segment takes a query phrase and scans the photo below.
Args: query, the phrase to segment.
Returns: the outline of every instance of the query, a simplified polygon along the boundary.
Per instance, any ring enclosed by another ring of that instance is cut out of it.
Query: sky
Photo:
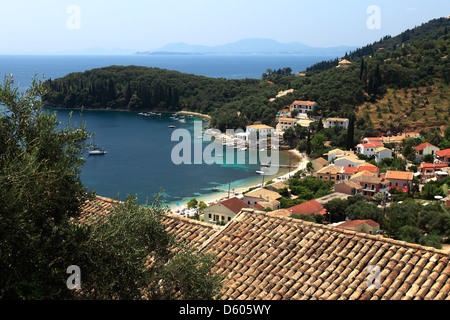
[[[41,51],[50,52],[81,50],[98,47],[105,48],[121,48],[136,51],[155,50],[167,44],[180,42],[208,46],[224,44],[248,38],[270,38],[282,43],[299,42],[315,47],[352,46],[363,46],[378,40],[385,35],[395,35],[433,19],[450,15],[450,0],[340,0],[159,0],[17,0],[11,1],[1,0],[0,5],[0,53]]]

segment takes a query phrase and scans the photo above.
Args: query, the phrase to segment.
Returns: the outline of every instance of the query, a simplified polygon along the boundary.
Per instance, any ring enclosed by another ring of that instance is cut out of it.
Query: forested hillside
[[[211,78],[162,69],[134,66],[111,66],[78,73],[72,73],[62,78],[49,80],[45,83],[49,91],[43,98],[46,103],[53,106],[73,108],[116,109],[135,111],[146,111],[150,110],[167,111],[189,110],[214,115],[220,128],[245,126],[248,121],[253,121],[265,119],[270,122],[278,108],[274,105],[268,108],[267,103],[258,103],[262,101],[266,101],[277,94],[281,87],[254,79],[231,80]],[[226,115],[216,118],[214,114],[220,114],[224,106],[228,105]],[[240,108],[244,101],[248,108]],[[249,99],[258,101],[253,104]],[[236,115],[239,109],[241,116]],[[234,107],[236,112],[230,112]]]

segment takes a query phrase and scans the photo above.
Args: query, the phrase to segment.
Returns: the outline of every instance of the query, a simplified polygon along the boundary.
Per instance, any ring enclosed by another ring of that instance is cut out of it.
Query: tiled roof
[[[319,157],[319,158],[312,160],[312,162],[316,162],[320,164],[325,166],[326,165],[328,164],[328,161],[322,157]]]
[[[449,156],[450,156],[450,148],[448,149],[442,150],[435,152],[436,155],[440,157]]]
[[[199,221],[173,214],[167,213],[162,218],[162,222],[166,227],[166,231],[174,235],[177,240],[188,240],[194,247],[198,247],[200,245],[219,230],[220,230],[224,227]],[[93,220],[103,219],[112,212],[114,206],[120,202],[114,200],[98,196],[94,200],[86,202],[82,207],[81,214],[77,222],[90,224]]]
[[[426,163],[422,162],[418,168],[419,169],[426,168],[430,168],[439,169],[448,167],[448,164],[440,163]]]
[[[386,173],[385,178],[389,180],[389,179],[400,180],[412,180],[413,178],[413,172],[399,171],[394,171],[388,170]]]
[[[344,222],[336,226],[342,228],[354,227],[364,223],[368,224],[370,226],[374,227],[379,226],[379,223],[376,222],[370,219],[365,219],[367,220],[353,220]]]
[[[371,143],[366,143],[358,145],[357,147],[362,146],[360,147],[367,148],[372,148],[384,146],[385,145],[381,142],[373,142]]]
[[[384,140],[380,137],[366,137],[364,138],[360,141],[376,142],[378,142]]]
[[[367,171],[372,173],[376,173],[380,170],[379,169],[378,167],[373,165],[369,163],[365,163],[363,164],[358,166],[358,171]]]
[[[174,215],[168,215],[162,218],[167,231],[175,234],[176,238],[190,240],[202,253],[212,253],[218,256],[213,271],[225,276],[222,299],[255,299],[276,300],[280,299],[305,300],[319,299],[338,300],[450,300],[450,266],[448,253],[444,251],[391,239],[308,222],[283,216],[282,210],[267,213],[250,209],[244,209],[224,227],[217,226]],[[81,221],[109,214],[116,200],[98,197],[83,206]],[[379,283],[369,271],[374,268],[379,271]]]
[[[342,166],[329,165],[327,166],[322,168],[315,173],[317,174],[337,174],[342,172],[343,168]]]
[[[282,189],[287,187],[290,186],[283,181],[279,181],[277,182],[276,182],[266,186],[267,187],[265,188],[270,187],[273,189]]]
[[[244,197],[247,197],[260,198],[264,200],[267,200],[268,197],[269,201],[274,200],[281,198],[281,195],[278,193],[274,191],[268,190],[263,188],[259,188],[244,194]]]
[[[346,180],[348,181],[344,181],[336,184],[336,185],[343,184],[353,189],[360,190],[364,188],[360,185],[360,184],[356,182],[351,180]]]
[[[450,266],[447,252],[431,248],[390,239],[317,224],[285,217],[274,217],[262,212],[245,209],[204,245],[200,252],[216,254],[217,258],[213,271],[225,276],[223,298],[235,300],[248,299],[282,300],[280,299],[303,300],[325,299],[330,300],[450,300]],[[375,270],[376,274],[371,274],[370,270]]]
[[[245,202],[240,199],[236,197],[231,198],[223,201],[215,205],[222,205],[224,206],[236,214],[237,214],[244,208],[248,208],[248,206]]]
[[[247,128],[258,129],[256,130],[267,129],[273,129],[275,128],[266,125],[260,124],[256,125],[248,125]]]
[[[290,214],[294,214],[299,215],[299,214],[308,215],[320,214],[321,215],[326,213],[326,209],[324,209],[323,205],[320,203],[314,200],[310,200],[310,201],[305,202],[292,207],[286,208],[292,213]]]
[[[427,142],[423,143],[417,146],[413,147],[416,151],[420,151],[423,150],[428,147],[432,147],[437,148],[437,147]]]
[[[295,101],[291,104],[294,105],[298,105],[311,106],[315,104],[317,102],[307,101]]]

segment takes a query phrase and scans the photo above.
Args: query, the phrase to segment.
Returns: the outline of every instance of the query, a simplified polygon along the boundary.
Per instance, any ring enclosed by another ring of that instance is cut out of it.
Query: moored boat
[[[89,155],[103,155],[107,153],[107,151],[106,150],[101,148],[96,147],[94,148],[93,149],[88,151]]]

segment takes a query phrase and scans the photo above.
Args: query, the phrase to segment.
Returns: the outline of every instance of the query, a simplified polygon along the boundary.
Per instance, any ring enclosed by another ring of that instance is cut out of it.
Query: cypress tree
[[[355,121],[355,117],[353,113],[352,113],[349,118],[349,123],[347,131],[347,141],[346,146],[347,150],[349,150],[353,149],[354,145],[354,133]]]

